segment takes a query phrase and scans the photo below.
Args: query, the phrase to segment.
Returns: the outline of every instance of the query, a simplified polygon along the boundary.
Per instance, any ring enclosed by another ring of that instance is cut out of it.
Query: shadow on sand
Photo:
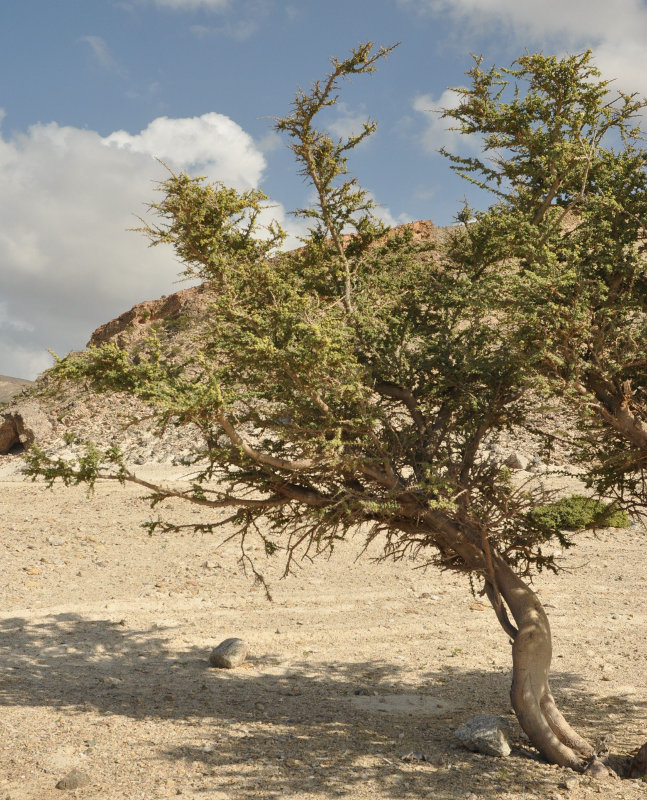
[[[371,786],[390,797],[418,797],[455,798],[459,791],[484,795],[522,786],[544,798],[556,789],[559,774],[534,760],[533,752],[519,741],[512,758],[503,762],[464,751],[453,742],[452,731],[469,716],[486,711],[507,714],[509,674],[505,671],[461,670],[459,666],[420,671],[418,685],[403,682],[399,665],[386,662],[328,664],[305,659],[282,666],[272,653],[253,653],[241,668],[231,671],[209,668],[205,649],[170,650],[164,628],[134,630],[112,620],[90,620],[78,614],[60,614],[35,622],[20,618],[4,619],[0,624],[0,706],[45,706],[68,711],[123,716],[136,720],[185,721],[195,733],[176,745],[156,750],[156,758],[203,762],[211,777],[205,779],[205,792],[225,789],[236,776],[236,798],[258,797],[259,784],[268,798],[301,791],[323,797],[352,796],[354,785]],[[551,680],[565,712],[576,723],[584,721],[587,735],[618,734],[630,720],[644,717],[647,703],[615,696],[594,698],[576,676],[557,671]],[[452,701],[432,717],[363,712],[352,700],[358,691],[385,695],[412,692]],[[413,752],[417,756],[407,763],[401,756]],[[430,761],[417,760],[420,753]]]

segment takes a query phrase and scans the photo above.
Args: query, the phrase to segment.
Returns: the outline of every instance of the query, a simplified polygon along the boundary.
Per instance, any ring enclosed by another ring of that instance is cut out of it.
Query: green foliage
[[[268,255],[284,241],[285,233],[274,220],[269,224],[263,238],[256,238],[260,216],[268,207],[264,205],[267,196],[259,190],[239,192],[222,184],[205,185],[202,177],[190,177],[185,174],[176,175],[170,170],[172,176],[158,187],[164,195],[163,201],[149,205],[163,221],[158,225],[145,224],[136,230],[144,233],[151,241],[152,246],[164,243],[171,244],[184,267],[183,275],[218,282],[226,282],[228,274],[242,264],[253,262]]]
[[[548,531],[557,530],[579,531],[588,528],[608,527],[621,528],[629,527],[629,518],[625,511],[603,501],[577,494],[573,494],[552,503],[536,507],[529,512],[528,517],[535,523]]]
[[[597,376],[624,384],[644,367],[644,262],[636,243],[647,194],[632,124],[641,104],[624,94],[613,105],[587,54],[561,60],[539,56],[522,57],[516,69],[483,71],[478,60],[458,108],[447,112],[464,132],[484,135],[484,158],[451,157],[455,170],[494,190],[499,200],[487,213],[460,212],[461,225],[438,241],[416,241],[410,231],[390,232],[374,217],[371,197],[347,171],[347,157],[376,127],[370,120],[356,137],[336,138],[317,127],[320,112],[335,105],[342,80],[368,73],[391,51],[366,43],[344,60],[333,60],[330,75],[297,94],[290,114],[276,120],[276,128],[287,136],[299,170],[315,192],[313,206],[296,212],[311,224],[302,249],[277,253],[283,234],[278,226],[260,227],[266,197],[173,173],[160,187],[164,200],[153,205],[162,222],[142,228],[153,244],[171,243],[187,274],[204,277],[215,291],[206,323],[182,334],[194,340],[190,358],[168,353],[156,332],[134,351],[108,343],[56,362],[54,375],[102,391],[124,391],[151,405],[161,425],[193,423],[204,439],[192,459],[196,473],[183,491],[149,485],[153,505],[172,495],[204,507],[206,518],[192,527],[209,531],[226,522],[236,527],[243,546],[248,535],[260,536],[265,553],[307,554],[326,552],[361,524],[368,544],[379,537],[387,557],[420,557],[443,568],[471,573],[494,588],[494,563],[509,565],[522,574],[557,566],[542,549],[548,540],[571,544],[542,487],[514,489],[508,472],[489,459],[483,442],[527,421],[532,396],[552,394],[569,400],[595,389]],[[75,465],[52,463],[36,452],[29,474],[91,482],[102,476],[137,481],[115,453],[89,453]],[[596,460],[609,487],[617,487],[618,469],[601,456]],[[596,440],[583,414],[583,454],[595,454]],[[626,142],[621,153],[608,148],[603,138],[615,131]],[[583,505],[589,524],[606,518],[602,507]],[[226,507],[233,509],[225,521],[212,522],[210,511]],[[178,528],[159,519],[148,524],[150,532]],[[633,384],[634,396],[647,386],[642,378]]]
[[[644,247],[647,221],[647,157],[637,120],[647,101],[614,89],[615,84],[602,80],[588,52],[560,59],[535,54],[521,57],[512,68],[483,70],[479,58],[470,72],[471,86],[457,90],[462,97],[458,107],[444,112],[463,133],[482,136],[483,154],[479,157],[449,156],[457,173],[494,192],[498,200],[487,212],[476,214],[477,222],[464,258],[489,266],[494,259],[508,274],[498,313],[512,327],[529,369],[545,382],[547,390],[563,397],[580,414],[580,460],[593,466],[589,479],[601,494],[614,491],[627,502],[647,496],[643,473],[647,460],[647,266]]]
[[[335,140],[328,134],[313,127],[313,119],[326,107],[334,106],[338,100],[338,88],[341,79],[374,72],[376,62],[388,55],[395,47],[380,48],[374,53],[372,43],[366,43],[353,50],[350,57],[342,61],[332,58],[333,70],[324,81],[315,81],[309,93],[299,90],[294,101],[292,114],[276,120],[276,130],[287,134],[291,141],[290,146],[298,161],[300,174],[313,184],[317,198],[315,207],[301,208],[293,213],[313,222],[306,244],[310,251],[310,258],[319,262],[324,255],[338,274],[343,280],[344,290],[343,295],[347,312],[352,309],[352,268],[348,257],[356,257],[387,229],[370,212],[375,206],[367,191],[360,186],[354,177],[340,183],[338,179],[347,174],[347,153],[376,131],[377,125],[370,120],[364,123],[360,134]],[[349,225],[357,232],[348,245],[343,242],[342,235]]]

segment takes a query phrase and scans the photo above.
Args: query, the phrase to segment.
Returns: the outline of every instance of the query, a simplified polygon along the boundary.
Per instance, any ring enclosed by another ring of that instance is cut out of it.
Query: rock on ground
[[[492,715],[487,714],[475,716],[455,731],[455,736],[470,750],[488,755],[500,757],[506,757],[510,755],[511,749],[508,739],[508,724],[503,718]]]
[[[88,785],[90,781],[89,776],[84,772],[75,768],[74,768],[63,778],[58,781],[55,788],[62,790],[73,790]]]
[[[212,666],[229,669],[233,668],[241,664],[245,660],[247,653],[247,646],[243,640],[239,638],[228,638],[222,642],[212,651],[209,661]]]

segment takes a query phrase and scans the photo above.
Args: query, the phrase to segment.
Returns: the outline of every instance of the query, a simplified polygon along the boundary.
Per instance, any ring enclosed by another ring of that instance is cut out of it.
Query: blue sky
[[[288,211],[308,201],[308,189],[296,174],[290,152],[272,129],[271,117],[287,113],[296,88],[325,75],[331,55],[343,56],[361,41],[400,45],[374,76],[358,78],[345,88],[341,103],[326,119],[333,133],[353,132],[367,115],[379,122],[378,133],[355,152],[349,168],[374,195],[384,218],[392,224],[421,218],[448,225],[468,191],[436,151],[442,144],[454,150],[465,147],[432,110],[453,100],[448,87],[462,85],[473,53],[484,54],[486,62],[506,65],[526,50],[560,54],[592,47],[604,76],[617,78],[619,87],[647,95],[647,3],[640,0],[332,0],[23,0],[3,5],[0,18],[0,374],[31,378],[51,364],[48,347],[60,354],[83,347],[94,328],[140,301],[176,291],[178,266],[169,250],[148,248],[143,237],[127,230],[155,197],[154,182],[165,177],[155,156],[180,169],[244,188],[261,187],[276,205],[274,213],[294,235],[300,230]]]

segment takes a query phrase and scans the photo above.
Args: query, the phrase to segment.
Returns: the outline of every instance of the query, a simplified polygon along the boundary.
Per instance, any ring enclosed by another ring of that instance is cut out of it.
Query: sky
[[[243,189],[260,188],[271,198],[274,216],[289,230],[293,244],[302,228],[289,212],[309,202],[311,191],[298,174],[285,141],[273,130],[272,118],[287,114],[296,90],[327,74],[332,56],[343,58],[362,41],[400,45],[372,76],[359,76],[343,87],[339,103],[323,121],[335,136],[358,131],[367,116],[378,123],[378,132],[353,152],[348,167],[379,204],[379,213],[390,225],[427,218],[440,225],[451,224],[465,197],[481,204],[437,152],[442,145],[457,153],[467,147],[439,116],[438,109],[453,102],[451,88],[463,85],[474,54],[483,55],[485,64],[507,65],[526,51],[560,55],[593,49],[598,67],[623,90],[647,94],[647,0],[345,0],[22,0],[3,3],[0,12],[0,374],[31,379],[52,364],[49,349],[60,355],[83,348],[95,328],[141,301],[177,291],[180,268],[169,247],[149,248],[145,237],[130,230],[156,199],[156,184],[166,176],[158,158],[173,168]]]

